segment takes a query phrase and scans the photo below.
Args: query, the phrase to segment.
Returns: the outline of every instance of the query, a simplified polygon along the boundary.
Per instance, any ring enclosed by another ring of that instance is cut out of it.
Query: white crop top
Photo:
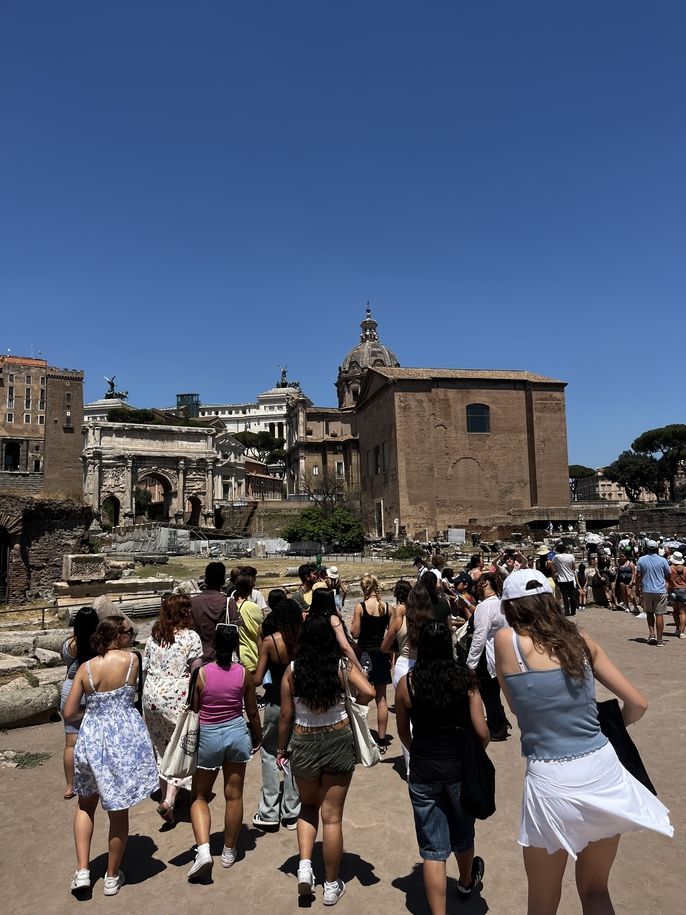
[[[337,724],[347,718],[344,697],[331,707],[324,712],[316,712],[312,710],[300,699],[294,695],[295,724],[300,726],[309,728],[329,726]],[[291,661],[291,669],[293,670],[295,664]]]

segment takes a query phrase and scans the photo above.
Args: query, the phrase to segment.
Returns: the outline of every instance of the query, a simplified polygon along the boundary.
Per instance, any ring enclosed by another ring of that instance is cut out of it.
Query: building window
[[[315,464],[312,468],[312,475],[314,476],[318,476],[319,474],[319,466]]]
[[[40,376],[40,383],[43,387],[45,385],[46,381],[46,376]]]
[[[40,460],[36,458],[33,463],[34,468],[34,472],[40,472]]]
[[[40,392],[39,401],[39,410],[45,410],[46,393],[45,388],[41,388]]]
[[[25,384],[27,385],[31,385],[32,381],[32,376],[30,375],[26,375],[25,380]]]
[[[8,382],[10,383],[14,383],[15,379],[15,374],[13,373],[9,373],[8,376]]]
[[[27,410],[31,408],[31,391],[28,387],[25,391],[25,409]]]
[[[342,479],[344,476],[344,461],[336,461],[336,474],[337,478]]]
[[[8,387],[7,398],[7,405],[9,409],[14,409],[14,387]]]
[[[28,414],[24,414],[24,424],[30,424],[31,422],[31,415],[27,413]]]
[[[9,423],[13,423],[14,421],[14,415],[12,412],[8,412],[6,422]]]
[[[45,417],[44,415],[40,415],[38,419],[39,424],[41,425],[45,425]]]
[[[375,475],[381,474],[381,450],[379,446],[375,446],[374,451],[374,471]]]
[[[484,404],[468,404],[466,409],[467,433],[490,433],[490,408]]]

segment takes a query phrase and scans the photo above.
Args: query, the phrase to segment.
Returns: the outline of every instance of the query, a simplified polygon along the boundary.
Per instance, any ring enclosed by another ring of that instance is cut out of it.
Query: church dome
[[[359,396],[363,377],[368,369],[376,367],[398,367],[399,363],[395,354],[380,341],[377,331],[377,323],[372,317],[368,303],[365,318],[361,323],[360,343],[347,354],[339,368],[338,377],[336,384],[338,394],[339,408],[353,407]]]
[[[365,319],[361,323],[360,343],[346,355],[339,369],[339,374],[360,374],[369,368],[378,366],[387,367],[398,367],[399,363],[395,354],[380,341],[377,331],[377,322],[372,318],[369,306],[367,306]]]

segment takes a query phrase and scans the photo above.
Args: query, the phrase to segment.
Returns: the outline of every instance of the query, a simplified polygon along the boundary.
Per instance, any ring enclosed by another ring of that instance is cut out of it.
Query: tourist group
[[[69,667],[61,701],[65,727],[65,798],[78,797],[74,823],[77,864],[70,888],[75,897],[91,895],[90,849],[97,802],[109,813],[109,843],[104,895],[117,895],[126,880],[120,865],[128,836],[128,809],[154,794],[160,818],[172,825],[180,791],[190,791],[195,856],[187,876],[190,883],[207,882],[216,863],[210,851],[210,798],[221,769],[226,806],[221,867],[233,867],[243,818],[245,764],[259,751],[263,781],[251,823],[265,832],[283,827],[297,832],[297,894],[316,898],[320,878],[323,905],[336,905],[346,891],[340,876],[345,800],[357,761],[371,762],[360,755],[360,717],[350,709],[376,703],[377,723],[369,748],[372,764],[389,747],[387,687],[393,685],[397,732],[403,746],[409,793],[428,904],[433,915],[446,915],[446,861],[455,854],[460,897],[468,897],[483,884],[485,861],[475,853],[475,820],[493,813],[494,770],[484,749],[491,740],[507,740],[511,727],[501,696],[517,720],[526,767],[519,837],[528,885],[528,915],[556,913],[568,855],[575,859],[577,889],[585,915],[614,913],[607,884],[622,832],[645,828],[672,836],[668,811],[647,786],[620,763],[615,747],[646,711],[647,701],[573,619],[582,585],[572,554],[560,543],[530,561],[512,549],[488,565],[478,554],[456,575],[439,556],[417,560],[417,579],[397,581],[392,602],[383,601],[377,579],[369,573],[360,578],[361,598],[345,610],[347,591],[337,569],[305,564],[299,568],[300,585],[291,595],[277,587],[265,599],[256,587],[256,569],[244,565],[231,571],[229,582],[222,562],[208,564],[200,593],[167,595],[141,655],[133,650],[135,626],[110,605],[80,609],[62,652]],[[650,540],[632,571],[633,594],[640,592],[649,623],[660,636],[674,569],[683,576],[680,553],[669,564]],[[168,760],[180,717],[196,711],[198,736],[193,775],[170,771]],[[595,680],[616,696],[614,730],[610,735],[595,698]],[[311,859],[321,820],[325,874],[315,875]]]

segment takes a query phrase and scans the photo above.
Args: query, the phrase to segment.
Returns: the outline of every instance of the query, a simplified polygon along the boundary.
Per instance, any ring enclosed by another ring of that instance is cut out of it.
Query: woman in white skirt
[[[553,915],[557,912],[568,854],[576,860],[576,883],[584,915],[613,915],[614,911],[607,887],[621,833],[646,828],[671,836],[673,832],[666,807],[622,766],[610,744],[599,728],[593,677],[623,701],[622,715],[627,726],[639,720],[648,708],[646,700],[617,669],[599,645],[561,614],[545,576],[536,570],[524,569],[509,574],[503,586],[502,609],[511,628],[501,629],[495,636],[496,668],[503,692],[517,717],[521,733],[522,753],[527,759],[519,842],[522,846],[528,882],[528,915]]]

